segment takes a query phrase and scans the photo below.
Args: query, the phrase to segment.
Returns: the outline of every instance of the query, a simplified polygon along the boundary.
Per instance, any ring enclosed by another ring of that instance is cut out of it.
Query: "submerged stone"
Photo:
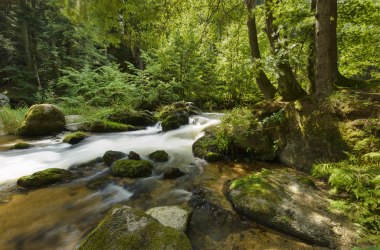
[[[186,174],[183,172],[178,168],[168,167],[170,168],[166,168],[163,173],[164,173],[164,179],[174,179],[182,176]]]
[[[169,156],[168,153],[162,150],[158,150],[148,155],[149,159],[150,159],[157,162],[165,162],[169,160]]]
[[[165,206],[161,207],[155,207],[150,209],[145,212],[150,215],[154,218],[158,220],[162,225],[174,228],[175,229],[182,231],[186,231],[190,218],[191,214],[191,210],[190,209],[186,209],[176,206]]]
[[[57,106],[50,104],[38,104],[32,106],[28,111],[22,124],[18,129],[18,133],[23,136],[45,136],[57,134],[65,129],[65,123],[66,125],[65,117],[63,113]]]
[[[113,208],[108,214],[88,236],[84,239],[80,245],[79,250],[134,250],[138,249],[151,250],[163,249],[170,250],[188,250],[192,249],[190,242],[184,233],[173,228],[162,225],[156,220],[142,211],[125,206]]]
[[[127,155],[125,153],[117,151],[113,151],[112,150],[105,152],[105,154],[103,156],[103,160],[107,166],[111,166],[114,162],[118,160],[126,157]]]
[[[125,160],[121,159],[123,160],[117,160],[113,165],[111,169],[112,172],[114,176],[122,177],[137,178],[142,177],[146,177],[150,176],[153,168],[153,166],[149,161],[143,160]]]
[[[59,182],[64,181],[70,180],[73,178],[73,174],[71,171],[63,169],[54,168],[51,168],[33,173],[32,175],[24,176],[18,179],[17,184],[20,186],[28,188],[35,188],[45,186]]]

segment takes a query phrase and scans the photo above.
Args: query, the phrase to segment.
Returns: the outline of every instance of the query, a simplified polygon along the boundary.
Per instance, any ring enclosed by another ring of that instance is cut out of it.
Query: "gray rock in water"
[[[189,209],[184,209],[177,206],[165,206],[161,207],[155,207],[150,209],[145,212],[150,215],[154,218],[158,220],[159,222],[165,226],[171,227],[178,230],[182,231],[186,231],[190,218],[191,214],[191,210]]]
[[[192,249],[189,241],[186,235],[182,232],[163,225],[153,218],[142,211],[125,206],[113,208],[103,220],[99,224],[83,241],[80,245],[79,250],[134,250],[138,249],[151,250],[163,249],[170,250],[175,250],[179,249],[184,250],[188,250]]]
[[[338,247],[344,249],[351,249],[354,245],[355,241],[358,237],[355,231],[355,227],[348,220],[340,218],[328,211],[329,202],[327,193],[320,191],[309,177],[302,173],[289,169],[278,169],[271,171],[265,169],[260,172],[232,181],[228,188],[227,195],[237,211],[251,219],[282,232],[302,239],[308,242],[319,245],[333,248]]]
[[[131,160],[141,160],[141,158],[139,154],[133,151],[130,151],[128,155],[128,158]]]
[[[109,150],[111,151],[104,152],[106,153],[103,156],[103,160],[107,166],[111,166],[114,162],[118,160],[126,157],[128,155],[122,152],[116,151]]]
[[[178,168],[168,167],[170,168],[166,168],[163,173],[164,173],[164,179],[174,179],[182,176],[186,174],[183,172]]]
[[[1,93],[0,94],[0,107],[9,105],[10,103],[10,99],[5,95]]]

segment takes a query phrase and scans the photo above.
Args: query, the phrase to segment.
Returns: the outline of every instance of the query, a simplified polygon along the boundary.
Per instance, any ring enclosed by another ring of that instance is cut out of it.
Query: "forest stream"
[[[0,230],[2,234],[0,240],[0,249],[75,249],[84,235],[94,228],[108,210],[115,204],[122,204],[146,210],[152,207],[170,205],[186,205],[201,188],[209,204],[206,208],[195,208],[188,228],[186,232],[194,249],[318,249],[291,237],[245,220],[237,216],[223,193],[223,186],[226,181],[239,177],[260,168],[276,168],[280,165],[265,163],[226,163],[208,164],[204,161],[194,157],[192,153],[192,145],[196,139],[202,136],[204,129],[219,123],[220,114],[209,113],[201,116],[195,116],[190,119],[190,124],[169,132],[162,132],[159,124],[140,131],[102,134],[95,134],[78,144],[73,146],[52,138],[30,141],[35,147],[24,150],[1,152],[0,159],[2,165],[0,169],[0,202]],[[109,176],[109,170],[101,163],[95,161],[89,165],[83,164],[103,155],[108,150],[116,150],[126,152],[133,150],[145,158],[149,153],[158,149],[167,151],[171,159],[164,163],[156,163],[152,176],[135,180]],[[82,177],[68,183],[30,191],[22,190],[15,185],[15,180],[20,177],[49,167],[56,167],[82,171]],[[174,165],[187,174],[174,180],[163,180],[162,169]],[[1,142],[5,145],[13,142],[17,138],[9,137],[7,142]]]

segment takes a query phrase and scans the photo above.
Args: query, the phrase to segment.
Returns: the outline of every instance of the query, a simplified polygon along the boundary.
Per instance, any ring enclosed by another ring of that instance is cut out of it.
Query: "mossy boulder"
[[[107,120],[119,123],[128,124],[134,126],[143,126],[143,127],[155,125],[154,124],[158,122],[156,118],[151,112],[147,111],[137,111],[126,108],[122,109],[118,109],[113,111],[106,115],[104,116]]]
[[[112,166],[111,170],[114,176],[122,177],[137,178],[142,177],[146,177],[150,176],[153,168],[153,166],[150,161],[142,160],[125,160],[121,159],[123,160],[117,160]]]
[[[217,135],[218,131],[214,129],[213,130],[209,130],[205,131],[205,135],[193,143],[192,148],[192,149],[194,156],[211,162],[215,161],[219,161],[219,159],[226,158],[227,153],[228,149],[230,146],[228,142],[224,141],[222,137],[217,137]]]
[[[45,186],[59,182],[71,180],[73,178],[73,174],[71,171],[63,169],[54,168],[51,168],[36,172],[31,175],[27,176],[24,176],[18,179],[17,184],[20,186],[27,188],[36,188]]]
[[[262,171],[233,181],[228,186],[227,195],[234,207],[238,212],[257,222],[282,232],[302,239],[313,244],[334,248],[343,244],[347,244],[347,238],[353,241],[348,244],[353,243],[357,237],[354,226],[347,220],[343,220],[337,216],[329,212],[328,194],[317,189],[312,179],[305,174],[291,169],[276,169],[271,171],[264,169]],[[343,247],[343,249],[350,249],[351,247]]]
[[[156,220],[142,211],[125,206],[113,208],[103,220],[98,225],[82,242],[79,247],[79,250],[107,250],[111,249],[116,250],[133,250],[137,249],[152,250],[162,249],[171,250],[175,250],[179,249],[184,250],[188,250],[192,249],[190,242],[184,233],[173,228],[162,225]]]
[[[205,155],[204,159],[209,162],[216,162],[224,160],[225,158],[224,156],[218,153],[210,152],[209,152]]]
[[[28,111],[22,124],[18,129],[18,134],[24,136],[43,136],[54,135],[64,130],[66,122],[65,117],[63,113],[57,106],[50,104],[39,104],[31,106]]]
[[[196,114],[200,114],[201,112],[198,108],[194,107],[192,103],[186,102],[178,102],[164,107],[163,107],[159,113],[159,118],[161,121],[162,130],[165,131],[175,130],[176,129],[183,125],[187,125],[189,122],[189,116],[192,115]]]
[[[20,150],[23,149],[27,149],[33,147],[33,145],[25,142],[21,142],[17,143],[9,148],[12,149],[16,149]]]
[[[86,122],[80,125],[79,128],[80,130],[98,133],[120,132],[131,131],[135,131],[143,128],[137,127],[116,122],[114,122],[106,120],[100,120],[98,121],[92,121]]]
[[[104,153],[103,158],[104,163],[108,166],[110,166],[116,161],[126,157],[128,155],[122,152],[117,151],[113,151],[111,150]]]
[[[163,150],[158,150],[154,152],[153,152],[148,156],[149,158],[150,159],[157,162],[165,162],[169,160],[169,156],[168,153]]]
[[[168,167],[170,168],[165,168],[163,172],[164,176],[163,174],[164,179],[174,179],[182,176],[186,174],[179,169],[180,168]]]
[[[64,136],[66,137],[63,138],[63,142],[71,144],[76,144],[84,140],[88,135],[86,133],[78,131],[78,132],[71,133]]]

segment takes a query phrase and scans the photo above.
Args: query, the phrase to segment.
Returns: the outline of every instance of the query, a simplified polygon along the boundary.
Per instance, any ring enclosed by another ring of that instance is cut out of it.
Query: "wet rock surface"
[[[146,214],[142,211],[125,206],[113,208],[98,226],[84,239],[79,248],[81,250],[101,250],[116,249],[125,250],[132,249],[130,250],[140,249],[155,250],[160,249],[175,250],[179,249],[183,250],[192,249],[189,241],[185,234],[182,232],[170,227],[164,226],[150,216]]]
[[[351,248],[355,245],[355,241],[358,237],[354,225],[349,222],[346,218],[341,218],[336,215],[329,212],[328,208],[329,202],[327,194],[317,189],[313,181],[304,174],[291,169],[277,169],[272,171],[263,169],[260,173],[255,173],[233,181],[228,184],[227,194],[235,209],[241,214],[257,222],[290,235],[300,238],[311,243],[332,248],[338,247],[343,248]]]

